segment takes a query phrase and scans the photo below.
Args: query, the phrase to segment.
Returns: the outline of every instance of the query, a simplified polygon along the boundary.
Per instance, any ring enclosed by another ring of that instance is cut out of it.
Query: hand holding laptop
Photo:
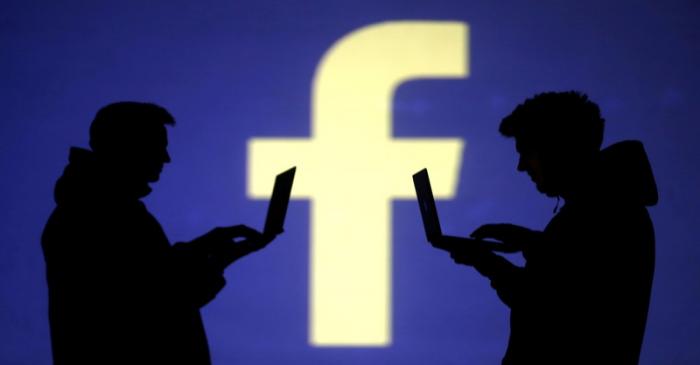
[[[292,168],[276,176],[275,182],[268,208],[264,229],[262,233],[245,225],[239,225],[228,227],[219,227],[191,242],[210,255],[211,262],[222,270],[237,260],[268,245],[276,236],[284,231],[284,222],[291,193],[296,167]],[[236,238],[243,238],[238,242]]]
[[[218,227],[191,242],[197,249],[209,256],[212,262],[222,270],[235,261],[243,257],[264,247],[273,240],[275,236],[266,235],[254,229],[244,225],[237,225],[226,227]]]
[[[251,242],[260,241],[263,234],[254,229],[244,225],[235,225],[237,226],[222,227],[218,227],[190,242],[203,251],[212,252],[220,251],[232,245],[238,245],[244,242]]]
[[[498,239],[502,235],[494,234],[503,231],[490,226],[483,226],[472,234],[473,238],[460,237],[443,235],[441,229],[433,194],[427,169],[423,169],[413,175],[413,179],[422,218],[427,239],[434,247],[451,252],[460,252],[464,253],[474,251],[475,253],[483,251],[490,251],[510,253],[520,251],[520,246],[504,240],[501,242],[486,241],[482,238],[493,238]]]
[[[483,251],[489,251],[505,253],[513,253],[522,251],[522,247],[517,244],[513,244],[505,242],[497,242],[467,237],[451,236],[447,235],[443,235],[433,240],[431,243],[434,247],[442,249],[452,253],[453,252],[460,251],[465,252],[482,250]]]
[[[481,226],[471,233],[471,237],[478,240],[491,239],[502,242],[502,244],[511,247],[516,251],[521,251],[527,247],[543,240],[543,236],[542,232],[529,229],[524,227],[511,224],[486,224]]]

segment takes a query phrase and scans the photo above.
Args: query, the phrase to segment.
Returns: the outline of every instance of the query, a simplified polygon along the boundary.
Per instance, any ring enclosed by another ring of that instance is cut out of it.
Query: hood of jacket
[[[635,140],[628,140],[616,143],[602,150],[600,154],[598,176],[599,180],[600,192],[616,200],[647,206],[652,206],[658,204],[658,192],[654,176],[646,153],[642,143]]]
[[[134,183],[125,178],[119,176],[102,165],[93,152],[84,148],[72,147],[69,154],[69,162],[61,177],[57,180],[54,191],[54,197],[57,205],[90,203],[120,200],[137,200],[149,194],[151,190],[146,182],[142,183]]]

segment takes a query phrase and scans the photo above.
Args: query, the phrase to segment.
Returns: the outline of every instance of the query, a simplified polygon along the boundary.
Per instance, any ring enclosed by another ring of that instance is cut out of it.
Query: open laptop
[[[436,206],[427,169],[424,168],[413,175],[413,180],[419,205],[423,223],[427,239],[434,247],[449,251],[453,248],[442,246],[437,243],[439,238],[443,236],[440,224]],[[482,240],[478,240],[465,237],[460,240],[471,243],[481,245],[489,250],[501,252],[513,252],[518,251],[511,247],[502,243]]]
[[[442,236],[442,232],[431,186],[427,169],[425,168],[413,175],[413,180],[419,205],[427,240],[432,243],[436,239]]]
[[[263,233],[265,235],[276,235],[282,233],[284,230],[284,223],[289,202],[296,169],[296,167],[292,167],[276,176],[272,194],[269,204]]]

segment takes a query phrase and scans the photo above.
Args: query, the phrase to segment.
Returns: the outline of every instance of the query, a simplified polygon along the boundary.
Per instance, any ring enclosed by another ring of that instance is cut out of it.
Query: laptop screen
[[[442,236],[442,233],[438,216],[427,169],[423,169],[413,175],[413,179],[419,205],[424,227],[428,241],[431,241],[435,238]]]
[[[269,204],[263,234],[274,235],[283,233],[283,227],[288,205],[290,198],[296,167],[293,167],[288,170],[277,175],[276,177],[272,194]]]

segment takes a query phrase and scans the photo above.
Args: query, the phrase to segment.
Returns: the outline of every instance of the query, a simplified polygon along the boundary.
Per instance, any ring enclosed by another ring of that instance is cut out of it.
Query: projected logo
[[[411,174],[427,166],[434,181],[433,187],[436,198],[454,197],[461,164],[463,141],[456,138],[392,138],[392,99],[397,86],[409,80],[429,78],[465,78],[468,74],[468,26],[462,22],[398,21],[376,24],[359,29],[342,38],[328,50],[320,62],[314,77],[312,95],[311,136],[307,138],[255,138],[248,142],[248,196],[255,198],[269,198],[275,174],[293,165],[298,166],[292,198],[310,199],[310,310],[309,339],[313,346],[388,346],[391,342],[391,224],[392,220],[391,199],[415,199]]]

